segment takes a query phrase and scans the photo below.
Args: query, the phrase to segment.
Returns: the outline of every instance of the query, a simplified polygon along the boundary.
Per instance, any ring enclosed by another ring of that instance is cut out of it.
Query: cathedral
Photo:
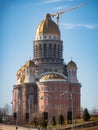
[[[80,93],[81,85],[78,81],[77,76],[77,67],[76,63],[72,60],[67,64],[65,64],[63,57],[63,41],[61,40],[61,36],[59,27],[52,19],[50,15],[51,14],[46,14],[46,15],[43,21],[41,21],[36,30],[35,39],[33,43],[34,52],[33,56],[34,58],[33,59],[28,61],[20,68],[19,69],[16,74],[17,79],[17,83],[13,86],[13,99],[12,108],[14,116],[17,117],[18,122],[25,122],[28,118],[31,120],[36,116],[41,116],[43,112],[47,112],[48,114],[48,119],[50,120],[52,116],[59,117],[59,115],[63,115],[66,120],[67,120],[69,112],[73,114],[73,118],[79,118],[80,116]]]

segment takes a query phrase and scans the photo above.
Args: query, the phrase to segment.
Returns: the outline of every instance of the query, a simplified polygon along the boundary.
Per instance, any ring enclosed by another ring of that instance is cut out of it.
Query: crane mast
[[[81,3],[83,4],[80,4],[76,6],[66,9],[62,11],[58,12],[54,14],[50,14],[50,16],[55,17],[56,17],[57,23],[58,26],[59,24],[59,16],[64,13],[69,12],[71,11],[79,8],[86,5],[86,3]]]

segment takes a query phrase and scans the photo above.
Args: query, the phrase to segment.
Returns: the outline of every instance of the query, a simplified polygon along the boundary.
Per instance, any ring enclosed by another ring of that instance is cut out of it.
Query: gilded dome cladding
[[[67,67],[68,68],[72,68],[76,69],[77,67],[76,63],[75,62],[71,60],[68,64]]]
[[[46,74],[41,77],[40,80],[41,81],[54,80],[66,80],[66,78],[64,76],[54,72],[53,72]]]
[[[24,72],[26,67],[35,67],[35,65],[33,61],[31,60],[27,61],[17,72],[17,76],[18,75],[22,72]]]
[[[29,60],[25,65],[25,67],[35,67],[35,65],[33,61],[31,60]]]
[[[47,14],[45,19],[38,25],[36,33],[37,36],[44,35],[56,35],[60,36],[60,31],[58,25],[53,21],[52,20],[50,14]]]

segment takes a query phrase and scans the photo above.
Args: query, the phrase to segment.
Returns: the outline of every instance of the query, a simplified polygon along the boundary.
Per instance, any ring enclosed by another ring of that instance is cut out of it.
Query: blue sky
[[[81,84],[82,84],[81,93],[81,105],[84,109],[86,107],[90,110],[94,108],[98,108],[98,72],[97,74],[98,68],[98,13],[98,0],[43,0],[0,0],[0,56],[1,54],[0,64],[0,107],[3,107],[7,102],[9,105],[12,99],[12,92],[13,86],[16,82],[16,73],[19,68],[23,65],[24,65],[26,61],[30,59],[30,57],[33,58],[33,41],[35,38],[36,29],[38,25],[44,18],[46,13],[55,13],[80,4],[84,2],[86,2],[86,6],[84,6],[78,9],[62,14],[60,17],[59,25],[61,33],[61,37],[63,41],[63,57],[66,64],[71,60],[71,56],[76,63],[78,67],[78,79]],[[55,21],[55,18],[52,19]]]

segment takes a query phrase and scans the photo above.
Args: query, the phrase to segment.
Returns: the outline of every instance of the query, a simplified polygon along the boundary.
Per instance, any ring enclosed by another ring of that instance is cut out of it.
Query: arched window
[[[42,57],[42,47],[40,43],[39,48],[39,57]]]
[[[44,70],[44,72],[47,72],[48,71],[46,67]]]
[[[52,46],[53,45],[49,44],[48,55],[48,57],[52,57]]]
[[[47,47],[46,42],[43,47],[43,56],[46,57],[47,57]]]
[[[38,46],[36,44],[35,49],[35,58],[39,57],[38,56]]]
[[[58,45],[58,58],[61,58],[61,47],[62,46]]]
[[[69,77],[70,75],[70,69],[69,71]]]
[[[53,49],[53,57],[56,57],[56,44],[54,44]]]

